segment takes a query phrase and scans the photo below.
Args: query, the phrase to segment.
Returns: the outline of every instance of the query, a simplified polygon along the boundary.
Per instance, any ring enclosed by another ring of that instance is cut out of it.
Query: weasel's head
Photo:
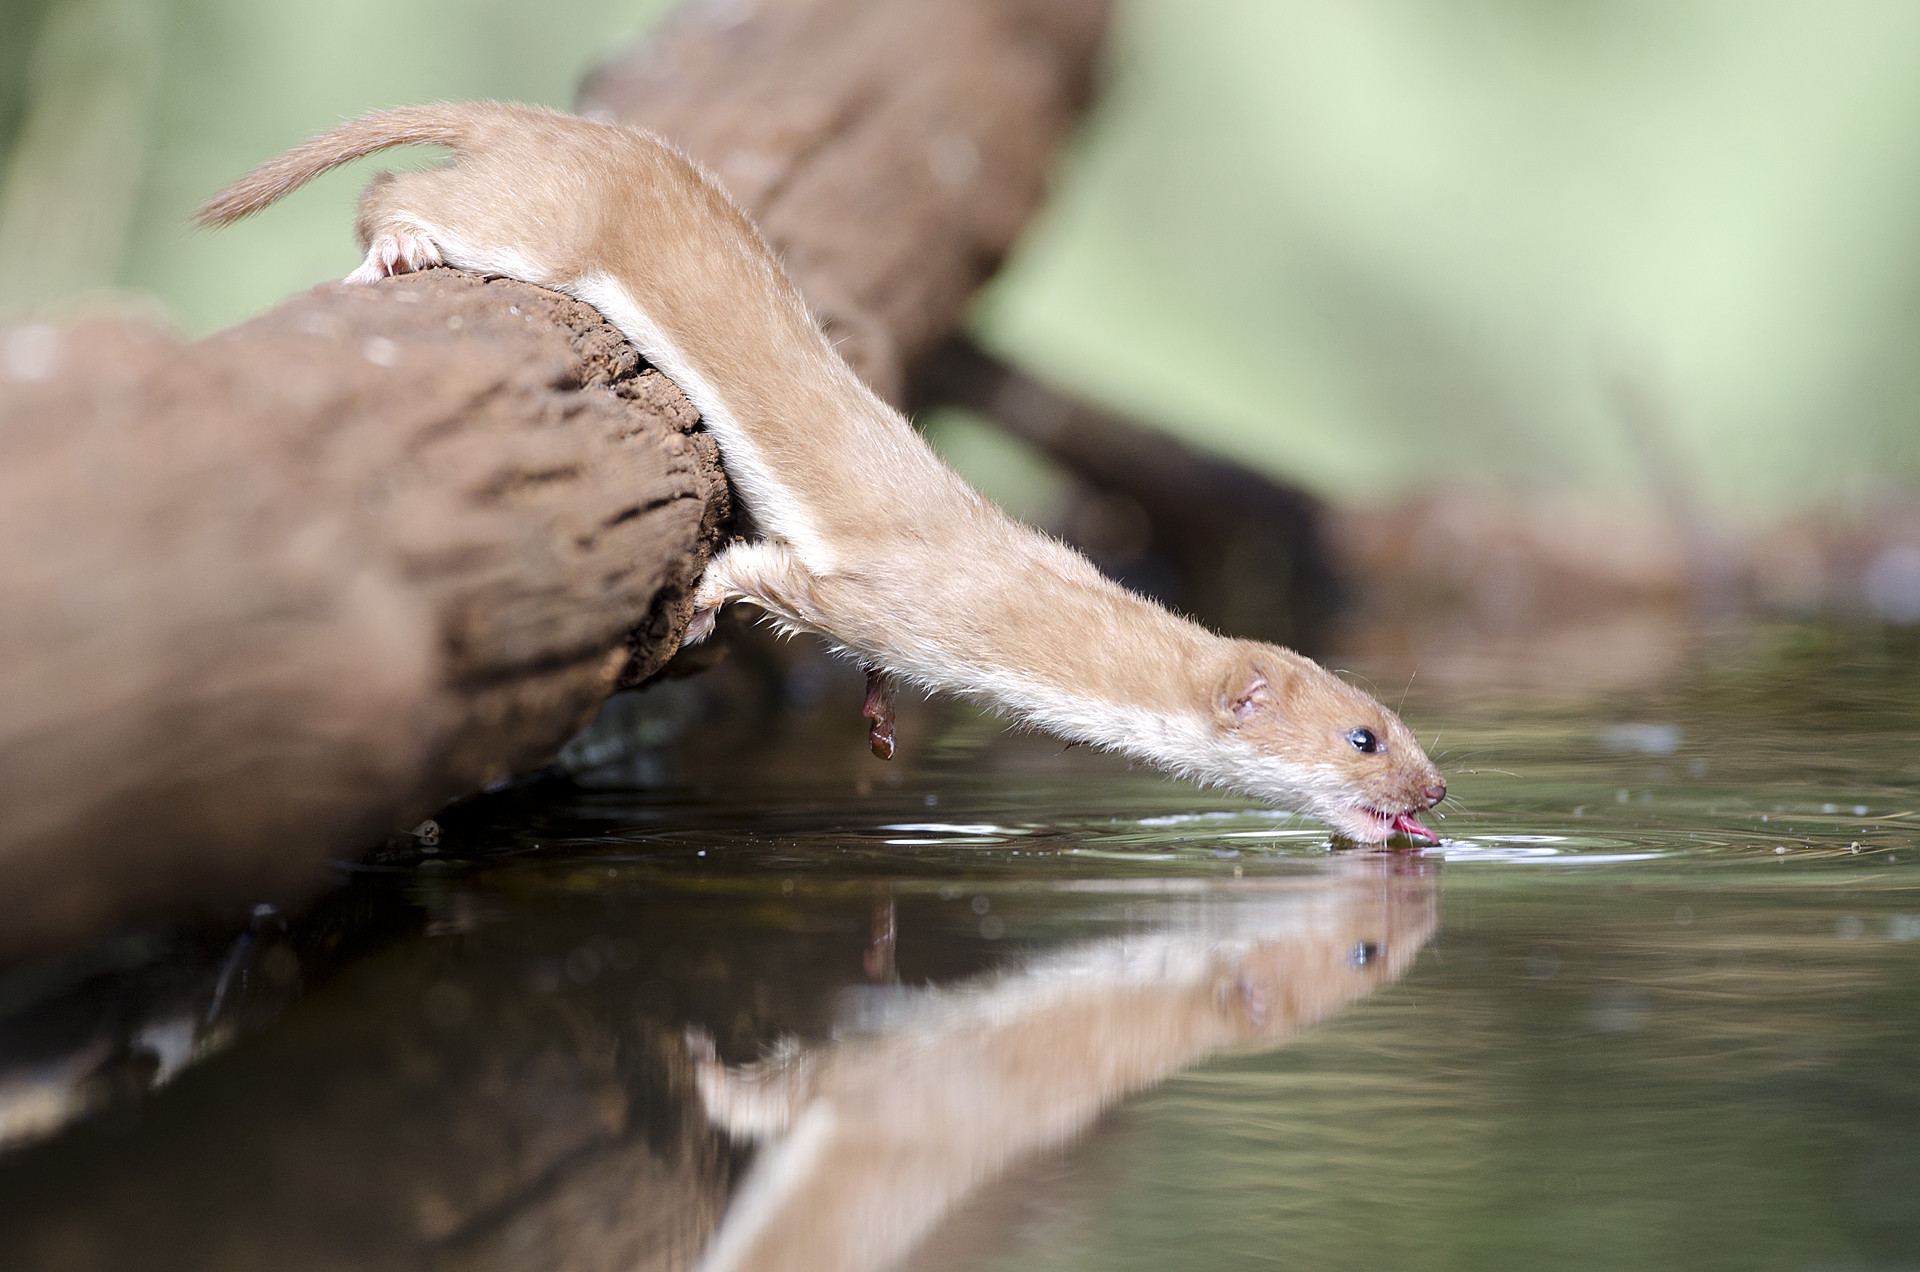
[[[1397,833],[1421,843],[1439,841],[1414,815],[1438,804],[1447,793],[1444,781],[1411,732],[1393,711],[1309,660],[1276,646],[1236,642],[1235,655],[1218,683],[1214,705],[1214,722],[1236,754],[1245,757],[1247,772],[1233,775],[1231,784],[1257,795],[1299,807],[1329,823],[1336,832],[1361,843],[1382,843]]]

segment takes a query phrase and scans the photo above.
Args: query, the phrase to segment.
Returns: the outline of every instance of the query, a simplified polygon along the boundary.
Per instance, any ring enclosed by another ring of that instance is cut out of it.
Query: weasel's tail
[[[268,206],[313,179],[341,165],[391,147],[421,144],[444,145],[458,151],[473,135],[486,107],[479,103],[439,103],[371,112],[308,140],[254,169],[203,205],[193,218],[203,228],[223,227]]]

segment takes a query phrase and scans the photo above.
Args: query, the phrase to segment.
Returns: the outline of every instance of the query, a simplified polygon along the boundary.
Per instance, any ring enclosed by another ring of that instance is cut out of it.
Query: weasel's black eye
[[[1363,727],[1348,730],[1344,738],[1358,751],[1368,754],[1377,753],[1383,749],[1379,740],[1373,731]]]
[[[1380,947],[1372,942],[1359,942],[1351,952],[1349,958],[1350,965],[1357,969],[1363,968],[1373,963],[1379,957]]]

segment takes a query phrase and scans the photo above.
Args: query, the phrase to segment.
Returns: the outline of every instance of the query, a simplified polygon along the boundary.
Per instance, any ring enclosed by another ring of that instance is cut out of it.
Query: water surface
[[[608,752],[584,784],[544,782],[449,813],[432,848],[356,867],[311,911],[259,913],[245,929],[148,934],[0,987],[0,1266],[25,1268],[684,1267],[701,1255],[752,1267],[1149,1268],[1920,1268],[1920,659],[1900,634],[1787,627],[1724,636],[1660,675],[1604,689],[1519,687],[1496,666],[1415,676],[1404,711],[1440,754],[1453,791],[1439,848],[1380,852],[1336,846],[1310,825],[944,709],[908,715],[893,766],[865,757],[855,691],[834,681],[751,756],[728,762]],[[1398,685],[1412,667],[1382,656],[1362,670]]]

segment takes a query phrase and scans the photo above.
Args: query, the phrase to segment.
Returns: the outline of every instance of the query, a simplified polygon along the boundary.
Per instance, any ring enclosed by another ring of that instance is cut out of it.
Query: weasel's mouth
[[[1437,844],[1441,841],[1438,836],[1408,812],[1390,814],[1370,807],[1356,806],[1350,809],[1351,824],[1343,828],[1361,842],[1382,843],[1396,833],[1402,835],[1416,843]]]

